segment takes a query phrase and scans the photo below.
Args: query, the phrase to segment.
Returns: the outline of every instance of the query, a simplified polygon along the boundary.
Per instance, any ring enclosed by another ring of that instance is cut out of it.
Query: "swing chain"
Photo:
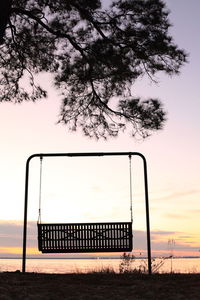
[[[39,189],[39,202],[38,217],[38,223],[41,223],[41,197],[42,189],[41,191],[42,187],[42,164],[43,156],[40,156],[40,174]]]
[[[131,218],[131,222],[133,222],[133,202],[132,197],[133,199],[132,190],[132,166],[131,161],[132,157],[133,156],[129,155],[129,171],[130,177],[129,175],[130,180],[129,184],[130,188],[130,206]]]

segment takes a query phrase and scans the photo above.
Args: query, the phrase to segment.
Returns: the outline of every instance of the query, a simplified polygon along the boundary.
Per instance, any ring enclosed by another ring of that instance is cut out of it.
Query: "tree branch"
[[[25,15],[34,20],[44,28],[50,33],[57,37],[58,38],[66,38],[76,50],[80,52],[83,57],[87,59],[86,55],[85,55],[84,51],[74,40],[69,34],[64,33],[60,31],[56,31],[54,30],[46,24],[38,17],[29,11],[19,8],[12,8],[11,12],[13,13]]]
[[[0,45],[3,44],[4,40],[5,30],[6,30],[6,26],[8,22],[11,11],[12,0],[1,0],[0,3]]]
[[[93,18],[91,14],[89,14],[89,12],[87,10],[80,6],[74,3],[72,3],[72,7],[73,5],[77,10],[83,14],[86,19],[90,22],[101,36],[104,39],[108,39],[103,32],[99,27]]]

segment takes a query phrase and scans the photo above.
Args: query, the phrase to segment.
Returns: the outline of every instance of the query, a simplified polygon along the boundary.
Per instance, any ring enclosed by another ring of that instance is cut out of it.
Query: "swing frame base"
[[[133,247],[132,230],[132,222],[109,222],[105,223],[38,223],[38,246],[39,250],[43,253],[78,253],[101,252],[128,252],[132,251]]]

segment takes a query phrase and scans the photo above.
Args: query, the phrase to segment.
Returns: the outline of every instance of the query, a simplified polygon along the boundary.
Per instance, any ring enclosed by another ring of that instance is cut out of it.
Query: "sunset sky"
[[[168,118],[164,130],[155,133],[145,141],[137,141],[130,137],[129,133],[121,134],[119,138],[106,141],[99,141],[91,140],[83,136],[81,132],[70,134],[65,126],[57,124],[60,106],[59,91],[54,90],[50,75],[42,74],[38,78],[48,90],[49,97],[37,103],[24,103],[16,105],[7,103],[0,103],[0,123],[1,157],[0,180],[1,184],[0,193],[1,204],[0,215],[0,256],[6,257],[21,253],[22,241],[22,228],[24,197],[25,163],[27,158],[33,153],[64,152],[113,152],[124,151],[141,152],[147,159],[148,169],[152,247],[153,254],[162,255],[170,252],[168,241],[175,240],[174,252],[178,255],[200,255],[200,155],[200,65],[199,61],[200,45],[200,0],[166,0],[167,5],[171,12],[170,19],[173,26],[170,30],[176,43],[189,54],[188,63],[181,70],[181,75],[171,78],[163,74],[157,74],[159,84],[151,83],[146,77],[139,80],[133,88],[135,94],[144,97],[153,97],[161,99],[168,114]],[[107,221],[130,220],[129,203],[129,186],[128,157],[116,158],[84,158],[44,159],[43,174],[42,199],[42,215],[44,221],[55,222]],[[143,187],[142,164],[139,158],[133,158],[132,170],[133,174],[133,225],[135,254],[142,252],[146,248],[144,193]],[[30,189],[28,217],[29,221],[29,233],[28,240],[29,254],[36,253],[36,238],[35,234],[38,215],[39,171],[39,159],[34,159],[31,163]]]

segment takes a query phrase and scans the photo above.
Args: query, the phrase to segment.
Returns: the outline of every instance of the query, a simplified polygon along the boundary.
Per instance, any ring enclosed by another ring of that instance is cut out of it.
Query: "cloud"
[[[21,221],[0,221],[0,246],[3,247],[18,247],[22,246],[23,234],[23,222]],[[28,222],[27,230],[28,242],[28,246],[32,246],[32,247],[36,246],[37,242],[36,240],[37,226],[36,222]]]
[[[155,198],[154,196],[154,199],[155,201],[159,201],[168,200],[181,197],[189,196],[191,195],[200,193],[200,190],[186,190],[188,191],[178,192],[171,193],[165,196],[159,196]]]
[[[7,221],[3,222],[2,220],[0,223],[0,243],[1,247],[16,247],[20,245],[20,241],[22,240],[22,226],[21,222],[17,222],[11,221],[13,222]]]
[[[188,219],[193,217],[187,213],[188,214],[184,213],[186,214],[178,214],[172,213],[169,213],[162,215],[167,218],[178,219]]]
[[[198,251],[199,247],[193,247],[193,237],[180,232],[170,231],[161,231],[151,231],[151,243],[152,253],[163,255],[167,255],[169,251],[168,242],[169,238],[174,238],[175,242],[175,251],[187,251],[189,256],[191,251]],[[5,257],[5,256],[12,257],[14,256],[14,250],[16,247],[16,254],[22,249],[23,229],[23,222],[15,221],[0,221],[0,256]],[[147,238],[146,231],[138,230],[133,230],[133,245],[135,253],[141,252],[146,253],[147,245]],[[35,252],[38,256],[37,249],[37,226],[36,222],[31,221],[28,222],[27,239],[27,248],[31,249],[30,254]]]
[[[95,185],[97,186],[92,186],[91,189],[96,192],[102,192],[103,191],[102,187]]]
[[[190,239],[194,237],[187,235],[182,235],[184,236],[179,236],[176,238],[181,239]]]
[[[177,233],[174,231],[153,231],[150,233],[154,236],[159,235],[174,235]]]
[[[199,216],[200,212],[200,209],[195,209],[191,210],[188,210],[188,213],[194,214],[198,214]]]

